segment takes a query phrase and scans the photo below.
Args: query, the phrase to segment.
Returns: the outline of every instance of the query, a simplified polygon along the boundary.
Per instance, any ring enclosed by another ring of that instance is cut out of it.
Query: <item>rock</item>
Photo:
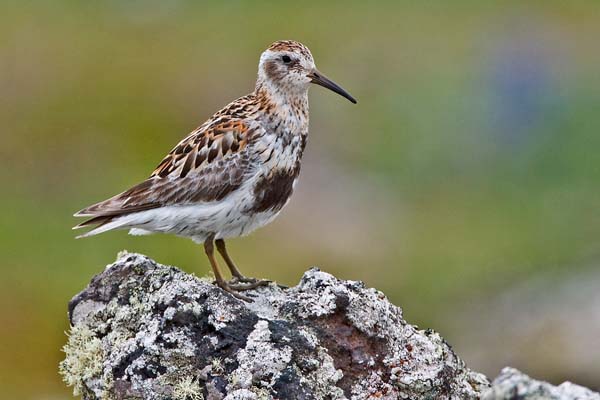
[[[501,373],[493,382],[492,388],[484,395],[482,400],[510,400],[514,399],[525,400],[539,400],[543,399],[552,400],[600,400],[600,394],[593,392],[588,389],[570,382],[565,382],[558,386],[554,386],[548,383],[535,380],[513,368],[508,367],[503,369]]]
[[[519,390],[526,377],[513,370],[505,370],[491,388],[486,376],[468,369],[440,335],[431,330],[420,330],[403,320],[401,309],[389,303],[383,293],[365,287],[362,282],[343,281],[315,268],[306,272],[297,286],[284,289],[274,284],[251,291],[255,301],[247,303],[233,297],[204,279],[187,274],[173,267],[161,265],[142,255],[123,253],[69,303],[69,317],[72,325],[60,371],[66,383],[85,399],[255,400],[272,399],[481,399],[512,399],[509,385],[514,383],[512,390]],[[551,386],[537,382],[539,386],[553,391]],[[563,390],[572,390],[573,384]]]

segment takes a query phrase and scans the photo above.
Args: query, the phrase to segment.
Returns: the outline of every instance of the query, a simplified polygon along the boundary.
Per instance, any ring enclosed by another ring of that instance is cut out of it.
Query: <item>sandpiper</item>
[[[176,145],[160,163],[148,179],[122,193],[77,212],[76,217],[92,217],[74,228],[96,225],[92,230],[78,237],[85,237],[116,229],[128,229],[131,235],[144,235],[154,233],[169,233],[193,239],[196,243],[203,243],[218,286],[240,299],[250,300],[237,291],[255,288],[269,282],[243,276],[227,253],[225,239],[243,236],[273,221],[290,199],[300,171],[301,159],[308,135],[309,115],[308,90],[311,83],[325,87],[356,103],[351,95],[316,69],[312,54],[307,47],[296,41],[284,40],[275,42],[262,53],[259,63],[258,76],[254,92],[233,101],[215,114]],[[219,269],[214,254],[214,245],[232,273],[232,280],[226,281]]]

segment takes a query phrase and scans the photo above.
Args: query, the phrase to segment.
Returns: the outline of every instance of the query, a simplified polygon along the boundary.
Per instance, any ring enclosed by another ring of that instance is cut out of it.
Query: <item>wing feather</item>
[[[78,227],[99,223],[106,223],[119,216],[169,205],[217,201],[222,199],[235,190],[243,183],[245,178],[253,169],[253,160],[249,147],[260,133],[258,126],[252,126],[240,120],[231,120],[201,127],[182,140],[160,163],[148,179],[120,194],[79,211],[75,216],[87,216],[93,218],[77,226]]]

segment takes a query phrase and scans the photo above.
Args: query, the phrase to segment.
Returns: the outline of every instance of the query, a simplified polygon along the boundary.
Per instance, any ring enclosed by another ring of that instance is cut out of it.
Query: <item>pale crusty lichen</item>
[[[86,289],[70,302],[70,316],[74,329],[65,351],[67,358],[60,366],[66,382],[87,399],[120,398],[154,400],[199,400],[203,397],[226,400],[257,400],[297,398],[361,399],[373,397],[424,399],[447,399],[439,395],[441,389],[463,399],[475,399],[488,384],[484,377],[481,385],[473,385],[474,375],[437,334],[416,329],[403,321],[401,310],[389,303],[382,294],[358,282],[342,281],[316,269],[307,272],[298,286],[286,289],[273,285],[257,288],[252,304],[238,301],[205,280],[188,275],[174,268],[158,264],[144,256],[126,253],[94,279]]]
[[[271,339],[271,332],[269,329],[267,321],[261,320],[256,323],[255,328],[247,338],[246,346],[237,353],[237,360],[239,365],[237,369],[232,372],[232,382],[236,382],[237,386],[230,386],[229,390],[250,388],[255,381],[263,381],[270,386],[279,377],[281,373],[289,364],[291,360],[293,352],[292,348],[288,346],[283,346],[277,347]]]
[[[482,400],[504,400],[509,399],[538,400],[542,399],[553,400],[600,400],[600,394],[592,391],[587,388],[577,385],[567,381],[557,386],[552,385],[546,382],[536,380],[513,368],[505,367],[494,381],[492,387],[482,395]]]
[[[250,390],[256,395],[257,399],[258,400],[269,400],[273,399],[273,398],[267,389],[263,388],[252,387]]]
[[[63,347],[63,351],[66,355],[65,359],[59,364],[59,371],[67,385],[73,388],[74,395],[80,395],[85,386],[85,381],[95,378],[100,378],[102,374],[102,363],[104,358],[101,341],[91,329],[84,325],[79,325],[71,328],[70,333],[67,334],[69,338],[67,344]]]
[[[112,374],[108,374],[108,377],[105,378],[104,387],[104,388],[101,393],[100,398],[103,400],[118,400],[112,390],[114,381]]]
[[[172,394],[174,400],[204,400],[202,389],[197,379],[191,376],[186,376],[180,380],[176,383],[173,389]]]

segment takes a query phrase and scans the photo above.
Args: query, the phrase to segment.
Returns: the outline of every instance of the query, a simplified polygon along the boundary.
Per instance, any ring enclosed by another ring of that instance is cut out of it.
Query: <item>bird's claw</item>
[[[270,280],[266,280],[253,278],[249,278],[242,276],[240,277],[235,277],[231,279],[228,283],[236,286],[240,288],[235,290],[247,290],[254,289],[261,286],[268,286],[271,282]]]
[[[218,286],[226,292],[229,293],[234,296],[234,297],[247,302],[253,302],[252,297],[256,297],[250,294],[246,295],[239,293],[240,290],[248,290],[246,289],[242,289],[238,288],[238,286],[234,284],[233,285],[228,282],[224,281],[218,282],[217,280],[216,285]]]
[[[242,294],[238,292],[245,291],[255,289],[259,287],[268,285],[272,281],[266,280],[258,280],[260,279],[241,277],[243,278],[234,278],[228,281],[216,281],[215,284],[228,293],[232,295],[237,298],[247,302],[253,302],[252,298],[257,297],[252,294]]]

